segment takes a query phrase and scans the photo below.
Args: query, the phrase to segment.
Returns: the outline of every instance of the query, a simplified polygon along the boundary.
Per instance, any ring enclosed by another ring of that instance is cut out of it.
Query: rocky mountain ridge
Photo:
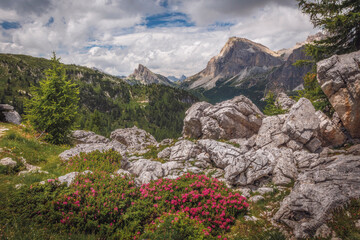
[[[238,95],[244,95],[250,98],[255,104],[260,105],[260,101],[267,90],[284,91],[291,91],[302,86],[304,75],[311,70],[311,66],[294,66],[293,64],[299,60],[309,60],[304,51],[306,44],[324,36],[320,33],[313,36],[309,36],[307,40],[297,44],[292,48],[273,51],[262,45],[244,38],[233,37],[229,39],[218,55],[212,58],[208,63],[205,69],[194,75],[185,79],[181,86],[186,89],[189,89],[202,95],[211,102],[215,103],[232,98]]]
[[[138,83],[146,85],[153,84],[161,84],[169,86],[174,86],[174,83],[164,76],[154,73],[148,69],[148,68],[141,64],[139,64],[137,68],[134,70],[133,74],[129,75],[126,80],[126,81],[134,83]]]

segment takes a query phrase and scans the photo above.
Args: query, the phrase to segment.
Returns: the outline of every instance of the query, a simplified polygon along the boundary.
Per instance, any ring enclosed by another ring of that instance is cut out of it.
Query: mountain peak
[[[166,77],[159,74],[154,73],[149,69],[145,66],[141,64],[137,65],[139,66],[134,70],[133,74],[129,75],[127,79],[129,83],[130,82],[134,82],[144,84],[144,85],[155,84],[173,85],[173,83],[166,78]]]
[[[250,72],[255,71],[258,73],[267,71],[272,68],[281,65],[283,61],[277,53],[262,45],[245,38],[230,37],[218,55],[212,58],[208,63],[206,68],[199,73],[185,80],[189,85],[190,89],[201,87],[206,89],[210,89],[216,86],[218,81],[225,82],[230,78],[235,76],[240,81],[248,76]]]

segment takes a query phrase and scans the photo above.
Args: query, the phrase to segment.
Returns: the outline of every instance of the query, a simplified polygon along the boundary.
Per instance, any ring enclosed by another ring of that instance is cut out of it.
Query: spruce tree
[[[66,143],[68,139],[67,137],[74,124],[77,112],[79,97],[79,90],[76,85],[69,79],[68,79],[64,68],[59,59],[54,52],[51,60],[52,67],[45,71],[45,79],[41,80],[38,87],[35,86],[31,87],[32,97],[26,104],[26,117],[35,129],[42,134],[45,134],[45,140],[52,143],[57,144]]]
[[[323,59],[331,56],[335,54],[342,54],[358,50],[360,50],[360,1],[358,0],[297,0],[300,8],[303,13],[310,15],[310,19],[314,26],[315,27],[320,27],[327,35],[324,39],[317,41],[307,46],[307,52],[313,57],[316,62]]]

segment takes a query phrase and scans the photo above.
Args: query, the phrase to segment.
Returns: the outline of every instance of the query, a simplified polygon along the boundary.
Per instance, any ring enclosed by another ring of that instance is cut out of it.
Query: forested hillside
[[[112,130],[123,127],[130,127],[136,125],[146,130],[155,136],[158,140],[169,137],[174,138],[180,136],[182,127],[185,110],[197,99],[185,91],[161,85],[147,85],[149,86],[137,85],[131,86],[119,78],[89,68],[73,65],[65,65],[67,75],[76,82],[80,90],[79,116],[76,124],[79,129],[87,129],[103,135],[109,135]],[[4,54],[0,54],[0,102],[12,104],[21,115],[24,111],[24,101],[31,96],[30,86],[35,85],[44,77],[44,70],[50,68],[50,60],[23,55]]]

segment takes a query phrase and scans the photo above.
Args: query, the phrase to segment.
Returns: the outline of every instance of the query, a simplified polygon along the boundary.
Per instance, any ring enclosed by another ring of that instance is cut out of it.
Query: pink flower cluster
[[[187,174],[174,180],[168,179],[160,179],[154,182],[142,185],[140,189],[142,199],[152,199],[154,205],[164,211],[175,213],[183,212],[189,215],[190,218],[197,220],[208,228],[210,232],[214,230],[228,230],[233,223],[237,215],[244,211],[249,206],[245,198],[238,193],[231,192],[223,183],[216,179],[210,178],[204,175]]]

